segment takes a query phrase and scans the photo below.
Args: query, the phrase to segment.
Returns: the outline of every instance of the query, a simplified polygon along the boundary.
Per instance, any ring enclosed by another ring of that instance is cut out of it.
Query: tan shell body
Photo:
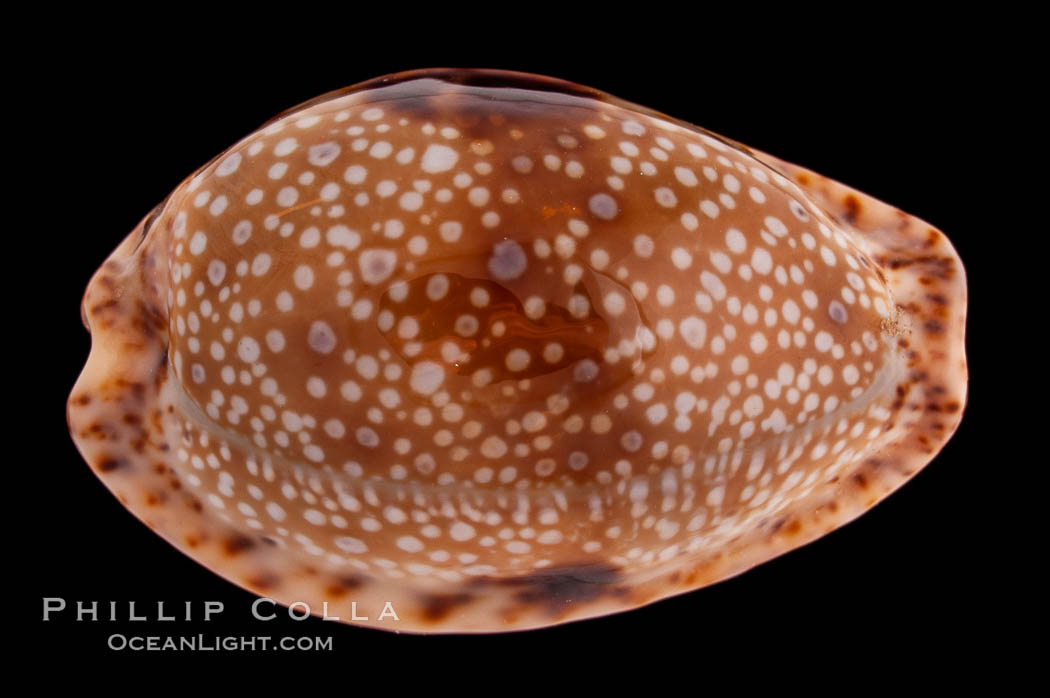
[[[69,402],[70,432],[89,464],[130,510],[176,547],[229,580],[282,603],[392,605],[399,620],[365,623],[395,631],[503,631],[541,626],[623,610],[712,583],[821,536],[871,507],[927,463],[956,428],[966,396],[964,271],[946,236],[921,221],[835,182],[707,132],[581,87],[535,76],[489,71],[422,71],[380,79],[303,104],[247,137],[183,182],[119,247],[91,281],[82,308],[94,345]]]

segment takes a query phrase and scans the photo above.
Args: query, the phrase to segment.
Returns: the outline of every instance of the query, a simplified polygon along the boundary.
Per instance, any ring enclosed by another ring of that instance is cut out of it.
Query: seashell
[[[495,71],[430,70],[393,75],[319,97],[279,116],[199,169],[138,225],[92,278],[82,304],[93,348],[67,405],[71,433],[85,460],[126,507],[177,548],[228,580],[281,603],[393,605],[399,621],[364,625],[414,632],[493,632],[537,627],[621,611],[716,582],[806,543],[847,522],[895,490],[933,458],[957,427],[966,396],[964,269],[947,238],[928,224],[837,182],[691,125],[580,86],[544,77]]]

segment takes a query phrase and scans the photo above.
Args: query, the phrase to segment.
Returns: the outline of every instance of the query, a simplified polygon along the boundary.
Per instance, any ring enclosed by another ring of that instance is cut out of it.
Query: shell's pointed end
[[[66,406],[71,435],[90,467],[131,512],[179,550],[237,585],[286,605],[302,601],[316,614],[342,615],[355,603],[358,625],[407,632],[497,632],[535,628],[622,611],[719,581],[819,537],[873,506],[929,462],[957,427],[966,401],[966,272],[946,236],[918,219],[819,175],[641,107],[560,80],[502,71],[431,70],[388,76],[303,103],[242,140],[186,180],[132,232],[91,280],[82,306],[93,349]]]

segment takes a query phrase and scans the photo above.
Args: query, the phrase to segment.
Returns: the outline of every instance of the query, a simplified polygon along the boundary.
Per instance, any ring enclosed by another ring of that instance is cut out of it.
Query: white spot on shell
[[[258,360],[260,353],[260,347],[257,341],[250,337],[243,337],[238,343],[238,355],[241,360],[247,363],[253,363]]]
[[[308,343],[311,349],[319,353],[326,354],[331,353],[335,347],[336,343],[336,336],[330,325],[323,321],[319,320],[312,323],[308,332]]]
[[[215,258],[209,264],[207,272],[210,281],[213,285],[217,286],[221,283],[225,276],[226,270],[226,266],[224,262]]]
[[[224,177],[229,175],[236,171],[241,163],[242,157],[240,153],[234,153],[222,161],[216,169],[216,174],[221,177]]]
[[[611,220],[618,214],[618,205],[615,199],[611,196],[605,193],[600,193],[592,196],[589,201],[589,207],[592,213],[599,218],[606,220]]]
[[[828,310],[829,315],[833,321],[839,324],[845,324],[848,318],[848,314],[842,303],[837,300],[830,302]]]
[[[362,276],[362,280],[366,283],[375,285],[384,282],[393,272],[396,265],[396,252],[388,249],[369,249],[362,252],[359,259],[359,264]]]
[[[310,147],[308,153],[308,162],[312,165],[320,167],[327,166],[336,159],[340,152],[340,146],[333,142],[328,142],[316,145]]]
[[[299,146],[295,138],[286,138],[279,142],[274,149],[274,154],[280,157],[286,156],[295,150]]]
[[[679,323],[679,331],[687,345],[695,349],[700,349],[704,344],[706,337],[706,323],[700,318],[696,316],[688,316]]]
[[[354,250],[360,245],[361,239],[360,234],[344,225],[336,225],[329,229],[326,234],[326,239],[329,245],[339,247],[343,247],[349,250]]]
[[[497,280],[509,280],[519,278],[524,272],[527,265],[527,260],[525,252],[517,242],[510,240],[506,240],[493,245],[493,253],[488,262],[488,269]]]
[[[433,394],[443,383],[445,376],[444,368],[438,363],[431,361],[421,361],[413,366],[410,379],[410,386],[413,391],[425,395]]]
[[[430,145],[422,156],[421,167],[423,171],[432,174],[440,173],[452,169],[458,160],[459,155],[455,150],[448,146],[442,145]]]
[[[599,372],[598,366],[592,359],[584,359],[575,365],[573,372],[574,380],[578,382],[589,382],[595,379]]]
[[[729,250],[736,254],[742,254],[746,249],[747,244],[746,239],[742,232],[735,228],[729,228],[726,233],[726,243]]]
[[[337,537],[335,541],[336,546],[346,553],[355,554],[365,553],[368,549],[365,543],[358,539],[350,537]]]
[[[207,242],[207,236],[202,232],[198,230],[191,239],[189,246],[190,252],[195,255],[200,255],[205,250]]]

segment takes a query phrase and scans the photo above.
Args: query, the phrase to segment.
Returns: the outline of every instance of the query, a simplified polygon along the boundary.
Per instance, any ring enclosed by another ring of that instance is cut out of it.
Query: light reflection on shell
[[[850,520],[899,486],[932,458],[958,425],[967,390],[963,344],[966,291],[963,267],[947,239],[926,223],[824,177],[680,122],[579,86],[536,76],[488,71],[424,71],[383,78],[313,100],[249,135],[183,183],[133,231],[92,279],[83,302],[93,350],[68,403],[71,433],[89,464],[129,509],[179,549],[235,583],[284,603],[394,605],[401,621],[369,624],[404,631],[501,631],[541,626],[623,610],[712,583],[803,544]]]

